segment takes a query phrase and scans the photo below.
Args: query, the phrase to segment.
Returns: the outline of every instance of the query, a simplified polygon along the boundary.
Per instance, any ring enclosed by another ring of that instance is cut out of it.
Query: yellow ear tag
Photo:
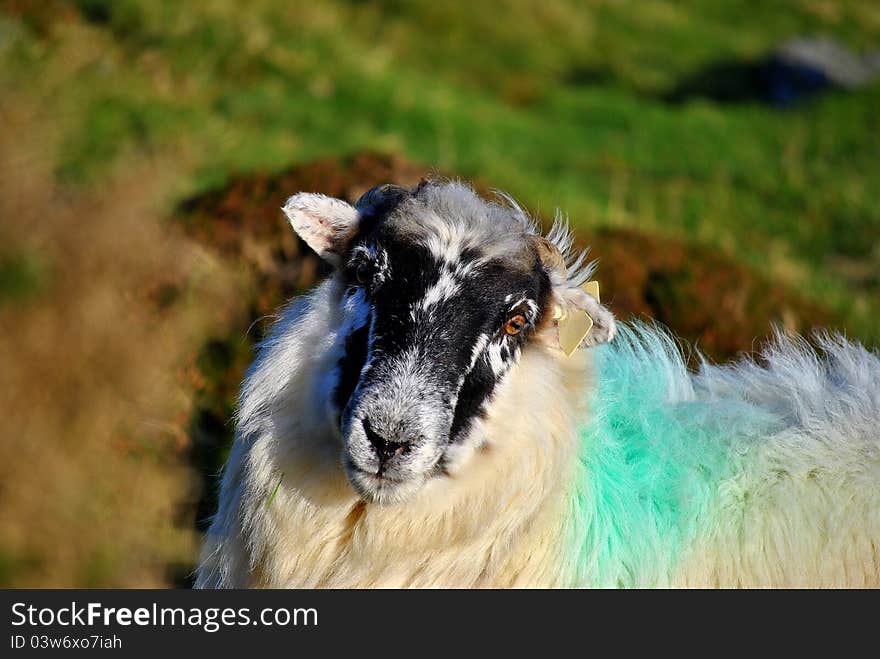
[[[590,281],[583,284],[582,289],[596,299],[597,302],[600,302],[599,287],[599,282],[594,280],[595,281]]]
[[[570,357],[576,350],[582,341],[587,336],[593,325],[593,321],[587,313],[581,310],[577,310],[570,313],[558,321],[558,327],[559,343],[561,348],[566,355]]]
[[[557,324],[560,347],[566,355],[570,357],[590,331],[593,325],[593,321],[585,311],[577,310],[566,315],[559,319]],[[596,280],[583,284],[583,290],[599,301],[599,285]]]

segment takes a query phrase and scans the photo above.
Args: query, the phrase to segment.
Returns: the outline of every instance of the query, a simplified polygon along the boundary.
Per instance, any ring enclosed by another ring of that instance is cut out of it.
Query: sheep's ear
[[[617,332],[613,313],[599,302],[599,284],[595,281],[588,282],[580,287],[570,285],[565,260],[557,247],[549,240],[540,236],[534,236],[533,243],[540,261],[550,277],[553,288],[552,302],[553,324],[555,332],[554,340],[567,355],[571,355],[575,350],[590,347],[611,341]]]
[[[575,350],[591,347],[609,342],[613,339],[616,333],[616,323],[612,312],[599,302],[598,282],[592,280],[581,287],[566,286],[561,290],[554,291],[556,295],[554,314],[559,346],[566,354],[571,355]]]
[[[282,209],[294,230],[318,255],[333,265],[338,267],[342,262],[350,241],[357,229],[359,216],[358,211],[345,201],[315,193],[299,193],[289,198]]]

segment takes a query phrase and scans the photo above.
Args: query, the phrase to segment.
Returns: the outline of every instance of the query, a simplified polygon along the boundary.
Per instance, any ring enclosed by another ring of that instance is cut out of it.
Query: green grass
[[[181,195],[213,187],[239,171],[279,169],[293,162],[367,148],[401,152],[415,160],[492,183],[546,214],[563,207],[577,227],[632,226],[714,246],[835,310],[850,334],[876,344],[880,337],[880,84],[852,94],[829,94],[799,109],[782,112],[755,104],[719,105],[705,100],[670,106],[661,97],[687,76],[723,59],[758,57],[782,39],[799,34],[827,33],[858,49],[880,44],[880,10],[872,3],[799,0],[765,2],[690,0],[675,2],[553,2],[445,3],[417,1],[295,3],[281,0],[215,1],[84,0],[38,4],[43,9],[1,18],[0,96],[31,95],[62,132],[57,177],[77,185],[96,186],[132,152],[172,151],[193,164],[191,179],[181,183]]]
[[[46,286],[49,276],[49,270],[46,263],[39,255],[16,253],[6,256],[0,255],[0,308],[15,303],[20,303],[39,294]]]

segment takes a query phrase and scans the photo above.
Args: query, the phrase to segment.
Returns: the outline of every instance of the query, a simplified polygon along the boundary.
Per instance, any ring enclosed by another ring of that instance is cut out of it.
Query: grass
[[[265,508],[268,509],[271,505],[277,495],[278,491],[283,480],[283,474],[282,474],[268,499],[265,504]]]
[[[190,558],[194,542],[188,530],[168,528],[167,519],[198,497],[184,481],[179,435],[196,439],[203,428],[186,415],[193,405],[233,399],[211,376],[212,369],[242,368],[248,357],[246,344],[225,355],[197,348],[228,330],[218,310],[237,304],[228,291],[242,282],[169,230],[171,209],[182,199],[217,186],[244,171],[278,171],[296,162],[368,149],[402,153],[411,160],[492,183],[546,216],[560,206],[580,230],[634,229],[706,245],[831,309],[847,333],[876,345],[880,338],[880,83],[849,94],[832,93],[785,112],[756,103],[720,104],[704,99],[670,104],[668,94],[710,67],[758,58],[786,37],[826,33],[859,50],[880,44],[880,7],[860,0],[600,1],[445,3],[428,0],[345,1],[229,0],[0,0],[0,114],[6,129],[0,139],[0,243],[0,324],[19,337],[4,355],[4,396],[30,460],[43,468],[48,495],[35,501],[23,477],[3,472],[21,495],[5,501],[0,536],[0,583],[55,585],[161,584],[162,565]],[[179,366],[197,382],[168,382]],[[30,386],[35,364],[43,364],[40,387]],[[230,412],[218,403],[206,428]],[[142,311],[148,303],[159,308],[161,322]],[[126,501],[144,498],[134,517]],[[21,416],[32,406],[43,415]]]

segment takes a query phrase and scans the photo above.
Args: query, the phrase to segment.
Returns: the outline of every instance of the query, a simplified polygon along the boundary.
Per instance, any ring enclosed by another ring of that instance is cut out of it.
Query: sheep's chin
[[[400,504],[412,498],[425,484],[428,479],[427,475],[420,475],[401,480],[391,479],[384,477],[380,477],[362,470],[352,465],[346,465],[346,474],[350,483],[357,493],[367,502],[382,505],[389,505]]]

